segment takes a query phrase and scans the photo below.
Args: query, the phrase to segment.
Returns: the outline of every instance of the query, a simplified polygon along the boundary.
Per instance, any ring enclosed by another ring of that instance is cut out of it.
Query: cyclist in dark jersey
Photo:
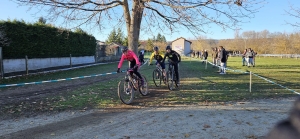
[[[176,51],[172,50],[171,46],[167,46],[166,48],[166,52],[164,57],[163,59],[163,63],[165,60],[167,56],[168,58],[168,60],[170,64],[173,64],[176,78],[177,82],[177,84],[180,84],[179,76],[178,67],[178,63],[181,62],[181,57]]]

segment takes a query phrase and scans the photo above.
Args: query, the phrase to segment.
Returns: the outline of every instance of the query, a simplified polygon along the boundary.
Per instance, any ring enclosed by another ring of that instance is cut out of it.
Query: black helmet
[[[167,51],[168,49],[172,50],[171,46],[167,46],[166,49]]]
[[[158,51],[158,47],[156,46],[154,46],[153,49],[154,51]]]
[[[122,49],[122,53],[126,52],[128,49],[128,47],[123,47]]]

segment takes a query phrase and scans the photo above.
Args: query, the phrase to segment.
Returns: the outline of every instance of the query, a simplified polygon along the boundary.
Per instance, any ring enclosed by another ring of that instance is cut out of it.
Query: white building
[[[191,50],[191,46],[192,42],[185,39],[186,38],[181,37],[179,38],[178,38],[175,40],[171,42],[172,47],[172,51],[173,50],[177,52],[181,55],[186,55],[190,54]]]

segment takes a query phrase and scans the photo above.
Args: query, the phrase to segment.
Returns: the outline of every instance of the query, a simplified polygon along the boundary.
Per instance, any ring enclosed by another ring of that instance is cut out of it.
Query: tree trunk
[[[142,19],[143,11],[143,3],[138,2],[140,1],[135,0],[133,4],[132,15],[131,14],[130,26],[127,22],[127,28],[129,27],[129,29],[127,29],[128,38],[128,45],[129,49],[133,51],[137,54],[138,54],[139,37],[140,31],[140,27]]]

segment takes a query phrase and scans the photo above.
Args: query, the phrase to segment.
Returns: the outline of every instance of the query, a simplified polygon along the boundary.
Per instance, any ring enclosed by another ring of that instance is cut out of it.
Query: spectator
[[[203,57],[204,61],[203,59],[202,63],[203,65],[206,60],[207,60],[208,54],[207,50],[204,50]]]
[[[144,55],[142,51],[141,51],[139,55],[139,62],[142,64],[144,64]]]
[[[203,52],[199,51],[199,59],[202,59],[202,53]]]
[[[221,70],[220,74],[226,74],[226,64],[228,57],[227,53],[223,46],[219,46],[220,54],[219,56],[221,64]]]
[[[255,65],[255,58],[257,54],[257,52],[254,52],[252,49],[253,57],[253,68]]]
[[[254,55],[251,49],[252,48],[248,48],[248,49],[245,56],[246,58],[247,63],[248,67],[250,67],[250,63],[254,68],[253,61],[253,55]]]
[[[218,52],[218,51],[217,47],[213,49],[212,55],[213,65],[214,63],[213,68],[216,66],[217,66]]]
[[[219,71],[217,72],[221,72],[221,67],[220,54],[220,49],[218,47],[217,52],[218,50],[217,55],[217,66],[219,67]]]
[[[246,66],[247,65],[245,56],[247,52],[247,49],[245,49],[242,55],[242,66]]]

